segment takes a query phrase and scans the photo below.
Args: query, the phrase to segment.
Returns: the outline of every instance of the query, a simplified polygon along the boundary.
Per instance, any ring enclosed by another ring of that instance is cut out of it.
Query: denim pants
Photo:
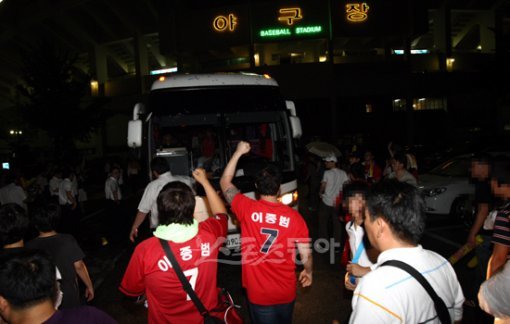
[[[259,305],[248,302],[249,306],[249,310],[251,319],[254,324],[288,324],[292,323],[292,319],[295,300],[290,303],[285,304],[269,305]]]

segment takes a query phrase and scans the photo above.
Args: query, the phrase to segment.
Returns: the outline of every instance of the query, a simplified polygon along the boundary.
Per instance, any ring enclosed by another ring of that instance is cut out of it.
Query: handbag
[[[224,288],[216,288],[219,295],[218,299],[220,304],[215,308],[209,311],[205,307],[186,278],[180,266],[171,250],[167,241],[162,239],[159,239],[164,251],[172,266],[175,272],[182,284],[184,289],[204,319],[204,323],[209,324],[219,323],[234,324],[240,324],[244,322],[238,311],[239,306],[235,304],[229,292]]]
[[[447,307],[443,300],[439,297],[427,280],[414,268],[408,264],[404,262],[396,260],[390,260],[381,264],[382,267],[387,265],[396,267],[408,273],[416,279],[424,288],[430,296],[434,302],[435,308],[441,323],[446,324],[446,323],[451,324],[451,318]]]

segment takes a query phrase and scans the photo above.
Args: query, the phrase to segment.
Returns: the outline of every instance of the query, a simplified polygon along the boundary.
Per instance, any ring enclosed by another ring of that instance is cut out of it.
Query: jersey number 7
[[[260,233],[263,234],[267,235],[267,238],[260,250],[261,253],[267,254],[269,250],[275,241],[278,235],[279,231],[275,229],[265,228],[261,228]]]

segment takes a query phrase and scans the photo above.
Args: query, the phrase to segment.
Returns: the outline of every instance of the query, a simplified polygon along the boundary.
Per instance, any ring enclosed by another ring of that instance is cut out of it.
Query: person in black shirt
[[[106,313],[92,306],[81,306],[65,310],[56,310],[53,301],[58,292],[58,288],[55,270],[55,266],[48,255],[41,251],[26,249],[0,256],[0,318],[10,324],[25,323],[60,323],[87,324],[92,323],[113,324],[117,322]]]
[[[472,156],[470,170],[471,182],[474,186],[475,190],[473,203],[476,209],[476,215],[473,224],[470,229],[466,243],[474,247],[476,246],[475,251],[478,262],[477,267],[477,277],[474,283],[474,292],[477,292],[486,275],[488,262],[492,251],[491,246],[492,231],[483,229],[484,222],[493,206],[493,197],[491,189],[490,180],[491,163],[492,159],[491,156],[485,153],[477,153]],[[476,306],[475,298],[466,301],[466,304],[473,307]],[[477,242],[476,237],[478,236],[483,241]]]

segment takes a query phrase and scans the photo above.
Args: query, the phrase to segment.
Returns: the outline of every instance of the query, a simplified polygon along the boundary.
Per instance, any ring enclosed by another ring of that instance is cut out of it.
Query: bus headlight
[[[292,207],[293,206],[297,203],[298,199],[298,194],[297,190],[292,192],[286,193],[282,195],[278,198],[278,201],[284,204]]]

